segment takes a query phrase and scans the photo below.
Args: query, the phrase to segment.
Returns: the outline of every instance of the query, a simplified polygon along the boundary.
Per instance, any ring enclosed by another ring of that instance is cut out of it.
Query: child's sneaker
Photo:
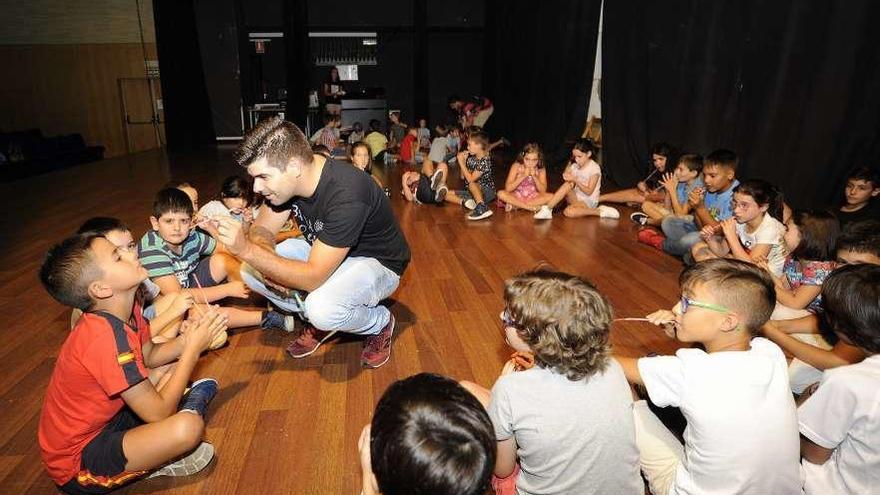
[[[206,412],[207,407],[218,391],[218,382],[212,378],[203,378],[193,383],[186,394],[182,398],[177,412],[190,412],[204,417]]]
[[[599,217],[602,218],[619,219],[620,215],[619,211],[611,207],[603,205],[598,206],[599,213]]]
[[[638,242],[648,245],[662,251],[662,246],[665,239],[664,235],[651,228],[643,228],[637,233]]]
[[[492,216],[493,212],[485,203],[481,202],[482,203],[477,204],[474,210],[468,214],[466,218],[469,220],[479,220],[487,218]]]
[[[553,215],[552,214],[552,210],[546,205],[542,205],[540,208],[533,216],[534,219],[543,220],[552,219]]]
[[[641,212],[635,212],[630,215],[630,219],[635,223],[643,226],[646,225],[649,218],[645,213]]]
[[[439,187],[436,191],[435,196],[435,203],[440,204],[444,202],[448,192],[448,187],[444,184]]]
[[[477,204],[474,199],[466,199],[462,204],[463,207],[468,210],[473,210],[476,208]]]
[[[443,178],[443,174],[442,170],[438,169],[432,174],[430,179],[431,189],[435,191],[439,189],[442,183]]]
[[[302,333],[294,340],[289,344],[286,350],[291,357],[296,358],[302,358],[312,354],[326,341],[334,335],[337,331],[322,331],[309,324],[304,325]]]
[[[212,444],[206,442],[202,442],[199,446],[188,455],[174,462],[165,465],[159,468],[148,476],[147,479],[163,476],[188,476],[197,473],[209,465],[214,457],[215,452]]]
[[[276,311],[269,310],[265,312],[260,324],[260,328],[265,330],[274,329],[278,329],[283,330],[289,333],[295,331],[295,319],[293,315],[286,315]]]
[[[396,321],[395,316],[391,313],[389,321],[386,325],[378,334],[370,336],[365,340],[364,347],[361,358],[361,362],[364,367],[371,368],[378,368],[385,364],[390,358],[392,347],[392,339]]]

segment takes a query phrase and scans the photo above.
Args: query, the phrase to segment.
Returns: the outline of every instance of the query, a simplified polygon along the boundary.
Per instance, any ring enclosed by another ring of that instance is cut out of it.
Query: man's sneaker
[[[364,344],[361,359],[362,366],[369,368],[378,368],[385,364],[390,359],[392,347],[392,338],[396,323],[395,315],[391,314],[389,321],[386,325],[378,334],[367,337]]]
[[[304,325],[302,333],[294,340],[290,343],[286,349],[289,355],[294,358],[302,358],[310,355],[316,351],[322,344],[334,335],[337,331],[322,331],[309,324]]]
[[[603,205],[598,205],[599,214],[600,218],[619,219],[620,215],[619,211],[611,207]]]
[[[278,329],[283,330],[289,333],[295,331],[295,319],[293,315],[286,315],[276,311],[270,310],[264,314],[260,324],[260,328],[265,330],[274,329]]]
[[[436,190],[435,197],[435,202],[440,205],[445,199],[448,192],[448,188],[444,183]]]
[[[463,207],[468,210],[473,210],[476,208],[477,204],[474,199],[466,199],[462,204]]]
[[[209,465],[214,457],[214,448],[211,443],[202,442],[199,446],[188,455],[174,462],[165,465],[159,468],[148,476],[147,479],[163,476],[188,476],[197,473]]]
[[[541,220],[552,219],[552,210],[546,205],[542,205],[538,211],[533,215],[533,218]]]
[[[643,226],[646,225],[649,218],[645,213],[641,212],[635,212],[630,215],[630,219],[635,223]]]
[[[216,394],[219,386],[217,380],[210,378],[203,378],[193,383],[187,392],[182,398],[177,412],[190,412],[204,417],[206,412],[207,407]]]
[[[479,220],[487,218],[492,216],[493,212],[485,203],[481,202],[482,203],[477,204],[474,210],[469,213],[466,218],[469,220]]]
[[[443,180],[443,170],[437,169],[432,175],[430,179],[431,189],[435,191],[439,189],[442,184]]]

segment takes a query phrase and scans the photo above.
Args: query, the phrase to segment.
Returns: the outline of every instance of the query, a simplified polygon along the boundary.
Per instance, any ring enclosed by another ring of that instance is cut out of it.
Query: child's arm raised
[[[776,277],[771,274],[776,287],[777,301],[781,304],[793,309],[805,309],[821,292],[821,286],[817,285],[810,285],[804,284],[795,289],[790,288],[782,281],[780,277]]]
[[[589,177],[586,181],[582,182],[574,181],[577,188],[579,189],[584,193],[588,195],[592,194],[596,187],[598,183],[600,176],[601,175],[597,174]]]
[[[416,174],[416,172],[407,172],[403,174],[401,181],[402,181],[402,192],[406,200],[410,202],[414,202],[414,197],[410,189],[407,185],[407,182],[411,176],[411,174]]]
[[[777,344],[788,353],[806,363],[820,370],[824,370],[856,363],[862,361],[865,357],[865,353],[858,348],[840,341],[830,350],[826,350],[801,341],[782,331],[772,324],[766,324],[762,329],[765,336]]]
[[[525,178],[526,174],[520,172],[523,172],[524,167],[517,162],[515,162],[511,165],[505,184],[505,190],[509,192],[513,192]]]
[[[162,358],[166,356],[155,356],[154,353],[170,355],[176,353],[180,355],[170,380],[158,392],[149,380],[145,380],[121,393],[123,400],[140,418],[149,423],[159,421],[168,417],[175,413],[184,390],[201,352],[208,348],[213,339],[226,328],[225,318],[215,311],[211,311],[200,319],[199,324],[174,341],[155,347],[149,343],[144,344],[144,354],[145,364],[149,365],[148,358]],[[170,349],[157,349],[166,347]]]

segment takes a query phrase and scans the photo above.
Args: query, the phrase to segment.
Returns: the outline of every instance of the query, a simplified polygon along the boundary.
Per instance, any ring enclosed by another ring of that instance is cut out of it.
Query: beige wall
[[[4,26],[0,33],[0,67],[8,68],[6,75],[0,79],[0,130],[42,129],[45,135],[81,133],[88,144],[99,144],[106,147],[105,156],[117,156],[127,152],[120,101],[119,78],[144,77],[144,50],[149,61],[157,59],[151,0],[141,0],[140,7],[145,45],[141,45],[141,35],[138,25],[138,10],[135,0],[82,0],[74,2],[57,0],[41,0],[21,1],[0,0],[0,13]],[[155,147],[154,130],[148,126],[130,127],[134,151]],[[129,95],[146,99],[141,107],[150,108],[144,91],[131,91]]]

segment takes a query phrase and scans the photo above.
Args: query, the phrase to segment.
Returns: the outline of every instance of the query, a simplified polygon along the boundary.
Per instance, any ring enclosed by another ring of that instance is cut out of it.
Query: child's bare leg
[[[435,168],[433,163],[431,160],[426,158],[423,162],[422,165],[422,173],[430,177],[433,175]]]
[[[691,248],[691,252],[693,257],[696,262],[705,261],[703,260],[713,259],[718,257],[711,250],[706,242],[701,241],[696,244]]]
[[[210,269],[213,280],[219,284],[228,281],[240,281],[238,274],[240,270],[241,262],[233,256],[222,252],[216,252],[210,256]],[[236,274],[237,279],[226,280],[231,274]]]
[[[477,204],[484,203],[484,198],[480,186],[476,183],[468,183],[468,189],[472,195]]]
[[[568,218],[577,218],[589,216],[599,216],[600,214],[598,208],[591,208],[587,205],[578,199],[573,190],[567,196],[568,205],[563,211],[563,215]]]
[[[641,207],[642,211],[649,217],[647,224],[652,225],[660,225],[667,213],[667,209],[652,201],[644,201]]]
[[[646,200],[643,193],[637,189],[632,188],[601,195],[598,202],[602,203],[606,202],[619,203],[641,203]]]
[[[479,402],[485,407],[483,408],[488,408],[491,397],[490,391],[484,387],[475,383],[468,381],[460,381],[459,384],[469,392],[476,397]]]
[[[228,328],[240,328],[244,327],[257,326],[261,323],[263,310],[257,309],[246,309],[234,307],[221,307],[217,310],[228,318]],[[206,307],[202,304],[197,305],[196,314],[202,314],[207,311]]]
[[[546,204],[553,199],[554,193],[545,192],[537,194],[537,196],[525,202],[537,210],[541,206]]]
[[[455,192],[450,190],[447,194],[444,201],[459,205],[463,204],[465,200],[461,197],[456,194]]]
[[[515,195],[505,190],[502,190],[497,193],[499,199],[506,203],[515,207],[531,211],[537,211],[539,208],[539,206],[534,206],[520,199]]]
[[[179,412],[171,416],[156,422],[142,425],[127,431],[123,438],[123,451],[127,460],[125,467],[127,471],[139,471],[150,470],[163,465],[174,459],[195,449],[202,440],[204,432],[204,421],[200,415],[188,412]]]
[[[573,191],[574,185],[572,182],[566,182],[561,185],[559,189],[554,193],[546,204],[550,209],[554,208],[557,205],[564,199]]]

